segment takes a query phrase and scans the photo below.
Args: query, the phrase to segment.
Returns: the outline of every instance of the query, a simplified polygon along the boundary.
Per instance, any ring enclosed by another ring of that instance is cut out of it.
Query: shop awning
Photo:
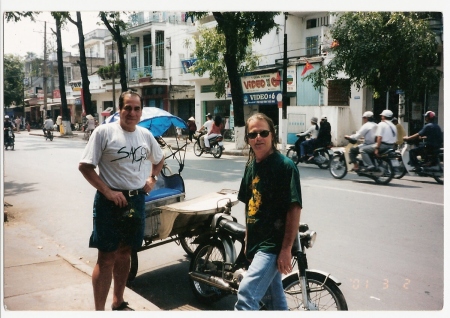
[[[112,107],[108,107],[108,108],[101,112],[101,115],[106,117],[110,116],[110,114],[113,109]]]

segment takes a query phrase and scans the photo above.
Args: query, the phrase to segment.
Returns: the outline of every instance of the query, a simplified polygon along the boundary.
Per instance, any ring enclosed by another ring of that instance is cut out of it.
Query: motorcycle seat
[[[235,236],[241,239],[245,239],[245,233],[246,229],[244,225],[226,219],[222,219],[219,223],[219,226],[226,231],[231,233]]]

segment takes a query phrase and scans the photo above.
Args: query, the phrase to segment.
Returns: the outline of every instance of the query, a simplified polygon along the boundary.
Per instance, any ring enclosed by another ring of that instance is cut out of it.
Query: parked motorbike
[[[415,168],[410,165],[410,150],[416,148],[418,145],[418,143],[414,141],[407,141],[405,147],[401,150],[402,162],[406,170],[409,174],[418,176],[423,177],[431,177],[435,179],[437,183],[442,184],[444,183],[444,149],[440,148],[439,152],[436,156],[432,154],[428,154],[419,160],[419,168],[416,172],[411,170]]]
[[[333,156],[332,145],[331,142],[329,145],[321,147],[315,148],[313,151],[313,158],[305,161],[301,161],[300,155],[297,151],[296,146],[290,146],[286,154],[287,157],[294,161],[294,163],[298,164],[301,162],[308,164],[314,164],[318,166],[322,169],[327,169],[329,166],[331,157]],[[298,136],[300,143],[306,140],[306,136]]]
[[[53,131],[50,129],[43,129],[44,133],[45,140],[49,140],[48,139],[51,141],[52,141],[54,137],[53,135]]]
[[[8,147],[12,150],[14,150],[15,140],[15,136],[11,127],[8,127],[3,129],[7,131],[7,134],[3,136],[5,137],[4,144],[5,150],[9,149],[8,148]]]
[[[231,216],[231,204],[227,204],[227,208],[221,213],[215,214],[211,223],[210,231],[199,235],[194,241],[198,246],[190,263],[190,285],[194,294],[201,302],[209,304],[231,294],[237,294],[240,282],[245,275],[250,263],[245,257],[244,250],[245,226],[238,223],[235,217]],[[312,247],[316,238],[316,232],[309,229],[308,224],[300,224],[299,233],[292,249],[293,261],[293,268],[298,265],[298,272],[292,272],[282,279],[289,310],[348,310],[345,298],[338,286],[342,283],[329,274],[319,271],[308,269],[307,260],[305,250]],[[241,247],[239,254],[236,253],[235,242],[239,243]],[[261,309],[266,309],[262,302]]]
[[[381,153],[377,156],[372,156],[372,160],[375,167],[374,171],[356,171],[357,175],[367,177],[373,179],[376,183],[386,185],[394,178],[394,169],[390,159],[391,153],[395,151],[392,149]],[[347,172],[352,170],[353,164],[350,163],[349,154],[350,149],[357,143],[357,139],[346,138],[349,142],[349,143],[344,150],[338,149],[334,154],[331,160],[329,170],[332,176],[337,179],[342,179],[347,173]],[[359,167],[361,168],[365,167],[365,165],[359,154],[357,158]]]
[[[205,130],[200,132],[196,132],[193,136],[196,141],[194,144],[194,154],[199,157],[201,156],[203,152],[209,153],[211,154],[216,158],[220,158],[224,149],[222,141],[223,141],[223,136],[219,135],[215,137],[209,139],[210,141],[210,150],[207,152],[206,148],[200,144],[200,137],[204,135],[206,139],[207,138]]]

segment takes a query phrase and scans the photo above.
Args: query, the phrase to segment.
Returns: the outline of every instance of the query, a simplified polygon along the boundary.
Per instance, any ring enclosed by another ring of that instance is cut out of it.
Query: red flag
[[[301,75],[302,76],[309,70],[314,69],[314,68],[307,60],[306,63],[302,72]]]
[[[331,45],[331,48],[337,48],[335,47],[339,46],[339,42],[335,39],[334,39]]]

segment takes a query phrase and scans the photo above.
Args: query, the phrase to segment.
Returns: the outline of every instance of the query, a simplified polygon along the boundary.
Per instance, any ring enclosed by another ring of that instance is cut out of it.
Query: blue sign
[[[188,69],[193,65],[194,65],[197,60],[197,58],[193,58],[195,59],[187,59],[181,60],[182,65],[184,73],[188,73],[189,72]]]
[[[244,93],[244,105],[265,104],[277,104],[276,96],[280,93],[282,92],[278,91],[270,91],[272,92],[251,93]]]

